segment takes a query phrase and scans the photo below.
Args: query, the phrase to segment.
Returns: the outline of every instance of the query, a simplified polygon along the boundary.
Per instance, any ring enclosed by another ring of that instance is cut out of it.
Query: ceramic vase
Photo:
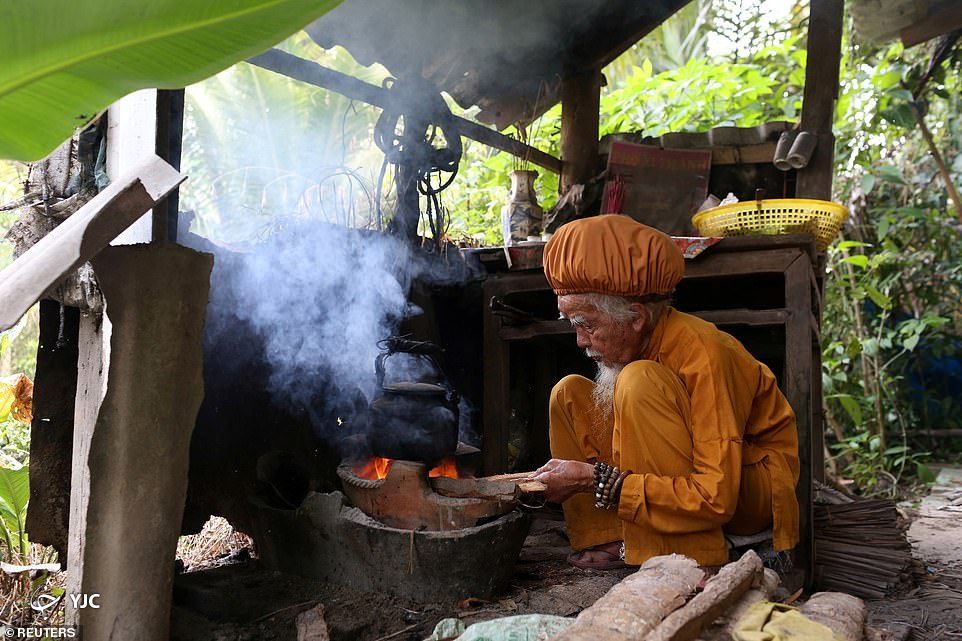
[[[534,184],[539,172],[532,170],[517,170],[511,172],[511,189],[509,202],[503,206],[501,212],[502,229],[505,246],[513,245],[526,241],[531,237],[538,237],[541,233],[543,210],[537,202]]]

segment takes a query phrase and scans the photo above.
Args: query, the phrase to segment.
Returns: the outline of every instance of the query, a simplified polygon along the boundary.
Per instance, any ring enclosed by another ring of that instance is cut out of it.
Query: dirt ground
[[[910,639],[922,641],[945,641],[962,640],[962,469],[947,467],[941,470],[930,493],[916,505],[903,506],[911,515],[913,521],[908,534],[913,546],[918,587],[899,598],[868,602],[869,622],[877,625],[908,628]]]
[[[368,594],[314,580],[264,570],[255,560],[179,575],[175,581],[171,639],[175,641],[259,641],[296,639],[296,616],[320,603],[324,605],[325,617],[332,641],[412,641],[427,638],[441,618],[458,617],[467,625],[484,620],[519,614],[538,613],[566,616],[575,614],[591,604],[627,575],[629,571],[599,572],[577,569],[567,564],[565,557],[570,553],[559,514],[550,514],[535,520],[509,587],[496,601],[473,599],[426,604],[413,602],[383,594]]]
[[[600,572],[581,570],[569,566],[564,559],[570,553],[559,512],[542,514],[535,520],[509,587],[496,601],[469,600],[422,604],[383,594],[368,594],[314,580],[271,572],[253,560],[178,576],[175,581],[171,639],[175,641],[260,641],[297,639],[296,622],[297,615],[322,603],[331,641],[419,641],[428,636],[440,619],[457,616],[466,624],[516,614],[538,613],[571,616],[589,606],[629,572]],[[898,598],[867,602],[870,625],[883,627],[910,641],[962,641],[962,507],[950,505],[962,495],[962,470],[943,470],[929,495],[910,509],[913,520],[909,535],[915,549],[918,587]]]

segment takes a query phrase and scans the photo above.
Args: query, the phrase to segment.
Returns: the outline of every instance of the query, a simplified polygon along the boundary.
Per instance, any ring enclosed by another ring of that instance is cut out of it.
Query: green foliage
[[[864,430],[852,437],[833,445],[831,449],[843,456],[850,458],[851,462],[846,471],[850,477],[863,492],[872,493],[882,488],[888,491],[895,487],[903,471],[907,468],[917,475],[924,474],[928,469],[921,461],[928,456],[929,452],[914,452],[906,445],[883,448],[881,438]]]
[[[704,131],[719,125],[752,126],[775,120],[795,120],[799,114],[804,80],[805,50],[800,48],[801,32],[764,40],[768,43],[754,50],[743,62],[732,63],[725,59],[702,56],[711,27],[709,3],[695,3],[666,23],[655,33],[654,47],[646,38],[606,70],[610,87],[602,94],[600,109],[600,134],[639,130],[650,137],[678,131]],[[443,196],[453,214],[452,232],[471,236],[489,245],[500,244],[500,208],[507,201],[511,155],[473,144],[466,147],[461,177]],[[558,104],[528,128],[529,144],[558,156],[561,110]],[[537,188],[543,206],[547,209],[556,201],[558,176],[542,170]],[[685,24],[688,30],[679,41]],[[656,62],[646,56],[651,53]]]
[[[240,64],[187,89],[183,168],[190,178],[181,189],[182,209],[195,211],[194,230],[206,237],[227,242],[250,241],[268,234],[280,219],[301,216],[359,227],[375,226],[373,195],[382,157],[369,135],[379,112],[370,106],[354,102],[334,92],[322,90],[247,64]],[[302,32],[284,42],[281,48],[377,85],[388,75],[383,66],[361,67],[344,49],[321,50]]]
[[[42,158],[111,103],[136,89],[151,87],[170,88],[187,86],[267,48],[337,6],[337,0],[216,0],[200,3],[165,0],[142,0],[133,12],[125,1],[103,0],[95,3],[60,1],[33,3],[4,2],[0,36],[0,157],[32,161]]]
[[[849,202],[852,218],[844,233],[849,239],[829,250],[823,316],[823,385],[826,395],[826,416],[835,442],[833,448],[846,473],[867,491],[877,491],[879,476],[911,474],[924,481],[931,475],[921,462],[933,444],[918,431],[961,426],[962,403],[932,378],[931,363],[962,359],[962,318],[958,305],[962,291],[962,227],[946,196],[946,189],[919,130],[915,108],[926,109],[935,142],[948,163],[952,179],[957,186],[962,178],[962,133],[956,118],[960,105],[959,50],[934,71],[927,90],[917,102],[912,95],[930,60],[924,47],[906,51],[896,44],[880,48],[847,46],[842,71],[842,88],[836,123],[837,199]],[[941,448],[940,457],[951,455],[950,448]]]
[[[693,58],[681,67],[656,74],[648,60],[632,69],[622,88],[605,95],[601,104],[602,134],[629,131],[641,131],[650,136],[659,136],[668,132],[703,131],[719,126],[753,126],[774,120],[792,120],[796,118],[801,106],[805,52],[797,47],[801,35],[795,35],[779,43],[762,48],[745,63],[725,63],[702,58]]]
[[[15,554],[25,553],[29,550],[26,529],[26,512],[29,499],[29,471],[27,465],[9,468],[0,466],[0,525],[3,529],[3,534],[7,552],[8,561],[13,562]]]

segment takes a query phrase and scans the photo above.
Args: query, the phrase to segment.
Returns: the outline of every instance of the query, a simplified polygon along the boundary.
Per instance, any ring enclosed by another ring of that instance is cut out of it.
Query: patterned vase
[[[509,203],[503,206],[501,212],[502,230],[505,245],[514,245],[518,243],[527,241],[529,237],[536,237],[541,235],[543,208],[538,204],[534,184],[539,172],[532,170],[517,170],[511,172],[511,190]]]

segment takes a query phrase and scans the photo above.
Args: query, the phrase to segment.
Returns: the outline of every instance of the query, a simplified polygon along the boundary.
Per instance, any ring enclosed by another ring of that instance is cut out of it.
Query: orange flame
[[[378,480],[385,479],[394,461],[393,459],[378,457],[373,457],[363,464],[354,466],[352,470],[357,477],[369,480]],[[444,459],[435,467],[429,471],[428,476],[432,478],[439,477],[460,478],[454,457],[449,457]]]
[[[459,478],[459,475],[456,463],[454,457],[449,457],[444,459],[435,467],[429,471],[429,478],[439,477]]]
[[[393,462],[393,459],[378,457],[373,457],[363,465],[355,466],[352,471],[358,477],[369,480],[378,480],[386,478],[389,470]]]

